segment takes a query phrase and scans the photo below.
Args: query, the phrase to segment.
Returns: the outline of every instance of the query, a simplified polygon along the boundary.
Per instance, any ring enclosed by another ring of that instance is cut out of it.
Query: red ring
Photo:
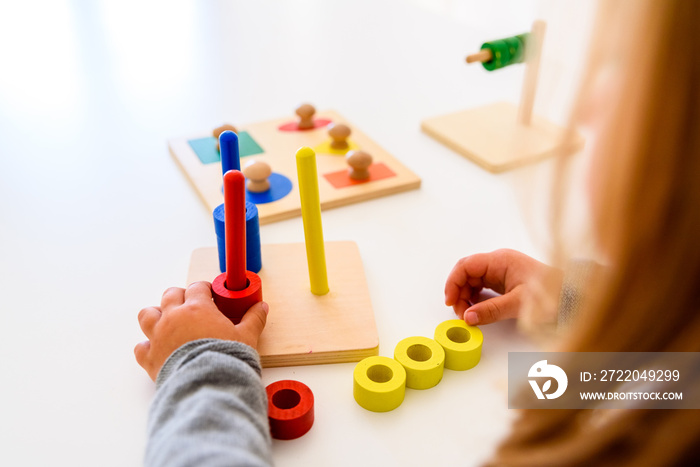
[[[289,440],[299,438],[310,430],[314,421],[314,399],[312,391],[303,383],[292,380],[282,380],[270,384],[266,388],[268,400],[268,415],[272,437],[276,439]]]
[[[262,301],[262,286],[260,277],[256,274],[250,271],[246,271],[246,277],[248,281],[248,285],[245,289],[238,291],[229,290],[225,287],[226,273],[223,273],[217,276],[212,283],[212,293],[214,301],[221,312],[235,324],[239,323],[246,311],[256,303]]]

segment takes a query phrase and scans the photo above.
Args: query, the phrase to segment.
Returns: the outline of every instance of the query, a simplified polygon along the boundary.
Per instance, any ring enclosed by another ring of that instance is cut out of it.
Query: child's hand
[[[445,287],[445,305],[453,307],[456,314],[470,325],[487,324],[506,319],[518,317],[524,291],[532,281],[553,273],[560,274],[558,270],[514,250],[502,249],[491,253],[477,254],[460,259],[449,275]],[[476,303],[483,288],[491,289],[502,295]]]
[[[211,284],[207,282],[195,282],[185,289],[175,287],[167,289],[162,296],[160,307],[148,307],[141,310],[138,316],[139,323],[148,340],[137,344],[134,350],[137,362],[142,366],[154,381],[166,359],[178,348],[188,342],[204,338],[214,338],[237,341],[247,344],[257,349],[257,343],[266,323],[268,308],[266,303],[260,302],[252,306],[245,314],[239,324],[235,325],[219,311],[212,299]]]

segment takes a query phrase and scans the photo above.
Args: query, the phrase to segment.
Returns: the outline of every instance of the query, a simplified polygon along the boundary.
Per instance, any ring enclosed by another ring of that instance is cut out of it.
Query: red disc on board
[[[303,129],[298,127],[298,122],[294,121],[279,126],[278,129],[281,131],[307,131],[316,129],[328,126],[332,121],[329,119],[318,118],[320,119],[313,119],[314,127],[310,128]]]
[[[303,383],[292,380],[282,380],[270,384],[266,388],[268,400],[268,415],[272,437],[276,439],[287,440],[299,438],[310,430],[314,421],[314,399],[312,391]]]
[[[238,291],[230,290],[226,288],[226,272],[217,276],[212,283],[212,293],[214,301],[220,311],[235,324],[238,324],[248,309],[256,303],[263,300],[261,279],[258,275],[250,271],[245,271],[248,287]]]

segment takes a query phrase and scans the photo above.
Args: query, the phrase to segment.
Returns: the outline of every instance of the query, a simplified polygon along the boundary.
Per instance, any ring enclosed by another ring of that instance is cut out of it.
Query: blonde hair
[[[629,0],[601,3],[595,38],[590,55],[588,72],[574,117],[581,114],[596,74],[613,62],[619,74],[616,101],[608,125],[597,137],[594,166],[595,194],[592,207],[597,240],[609,263],[605,273],[594,277],[582,310],[561,343],[561,350],[581,352],[700,351],[700,45],[700,2],[680,0]],[[692,463],[700,458],[700,418],[694,410],[640,410],[610,411],[604,419],[592,410],[525,410],[520,413],[508,438],[503,441],[493,462],[498,465],[670,465]]]

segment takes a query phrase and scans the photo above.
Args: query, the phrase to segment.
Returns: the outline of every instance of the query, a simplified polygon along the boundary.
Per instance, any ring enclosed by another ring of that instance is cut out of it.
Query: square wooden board
[[[485,106],[424,120],[421,126],[422,130],[442,143],[491,172],[498,173],[549,157],[557,153],[561,148],[564,128],[554,124],[541,117],[533,116],[531,125],[526,126],[517,122],[518,107],[509,103],[501,102]],[[583,148],[583,138],[578,135],[570,152]]]
[[[330,292],[322,296],[313,295],[310,290],[305,244],[301,243],[262,245],[262,257],[263,267],[259,274],[262,282],[263,298],[270,306],[267,324],[259,342],[259,351],[264,367],[351,362],[378,354],[378,335],[363,266],[356,242],[325,242],[325,249]],[[220,273],[216,247],[195,249],[192,254],[187,283],[203,280],[211,282]]]
[[[307,146],[313,149],[330,140],[325,127],[306,131],[279,131],[278,126],[296,120],[290,117],[246,125],[235,125],[239,131],[246,131],[262,148],[264,153],[241,157],[241,166],[252,160],[263,160],[269,164],[274,172],[282,174],[292,181],[292,192],[278,201],[257,205],[260,225],[301,215],[295,154],[300,147]],[[326,118],[335,123],[344,123],[352,129],[349,140],[372,155],[375,163],[385,163],[397,176],[336,188],[323,175],[349,169],[344,156],[317,153],[319,192],[322,209],[328,209],[417,188],[421,182],[420,178],[357,128],[334,111],[316,113],[315,118]],[[207,206],[210,211],[223,202],[221,163],[202,164],[188,143],[189,140],[210,136],[210,132],[187,138],[172,139],[168,142],[169,150]]]

